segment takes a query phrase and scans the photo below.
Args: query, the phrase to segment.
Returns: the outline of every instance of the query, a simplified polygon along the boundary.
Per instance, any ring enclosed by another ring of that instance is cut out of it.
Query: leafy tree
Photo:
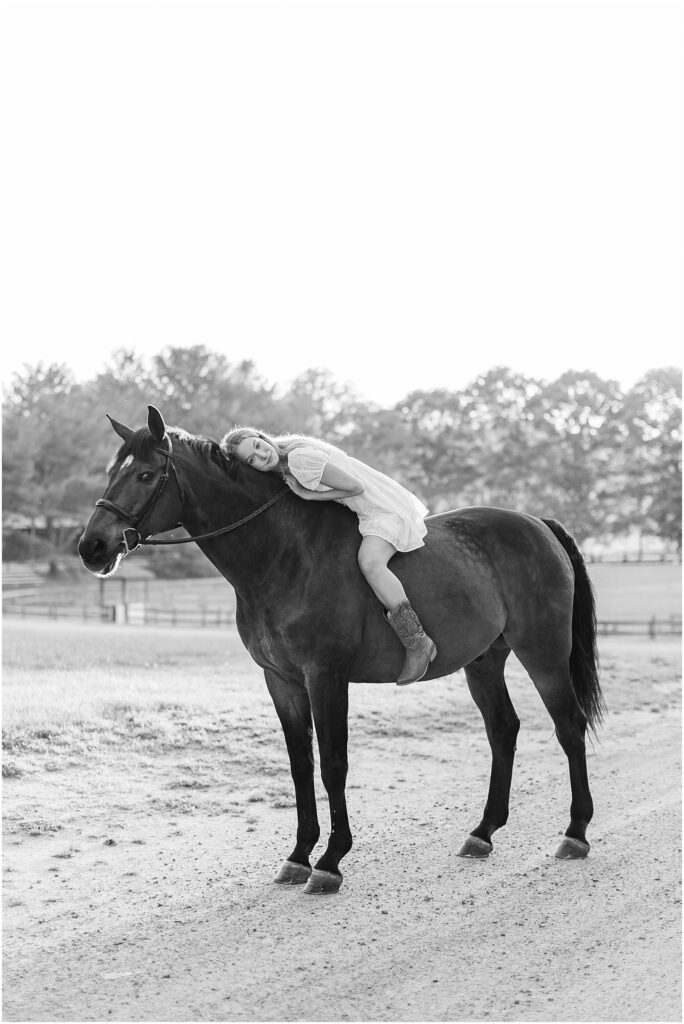
[[[147,403],[158,404],[168,422],[217,438],[237,422],[276,432],[303,432],[321,436],[389,474],[417,493],[434,512],[461,505],[485,503],[525,509],[536,515],[558,517],[579,538],[612,535],[636,528],[681,547],[681,375],[671,368],[651,370],[625,396],[616,383],[589,372],[569,371],[550,383],[526,377],[501,366],[492,369],[461,390],[414,391],[390,410],[362,400],[350,385],[340,383],[327,370],[311,369],[300,375],[284,390],[268,385],[249,359],[231,363],[225,356],[199,346],[163,349],[147,367],[132,350],[117,349],[104,371],[85,384],[76,384],[69,368],[59,363],[26,366],[4,391],[3,495],[5,511],[48,516],[51,542],[66,543],[63,517],[86,518],[104,483],[103,471],[117,443],[104,416],[106,412],[133,427],[145,422]],[[174,571],[182,571],[181,561],[176,558]]]
[[[223,355],[210,352],[202,344],[186,347],[168,347],[153,358],[150,382],[156,399],[152,404],[159,405],[168,419],[182,424],[194,410],[196,415],[209,407],[214,408],[216,385],[222,381],[228,371],[228,362]]]
[[[681,417],[681,372],[673,368],[649,370],[625,396],[623,411],[619,421],[622,441],[620,455],[627,508],[617,526],[623,528],[639,528],[644,535],[658,536],[673,543],[681,552],[682,536],[681,448],[682,444]]]
[[[364,461],[392,477],[415,493],[426,502],[428,497],[422,467],[417,459],[412,426],[404,420],[397,409],[383,409],[376,406],[365,406],[358,409],[354,418],[354,425],[339,442],[342,448],[351,455]]]
[[[393,421],[390,428],[394,444],[394,462],[399,465],[402,460],[401,448],[405,448],[404,457],[408,456],[407,478],[421,494],[432,511],[436,512],[461,505],[477,503],[482,470],[481,460],[473,440],[467,411],[465,394],[436,388],[430,391],[413,391],[397,407],[397,413],[400,417],[401,431]]]
[[[273,391],[258,373],[252,361],[244,360],[232,366],[223,355],[212,352],[202,345],[196,345],[188,348],[170,347],[154,357],[149,380],[151,403],[159,406],[167,422],[184,427],[192,432],[218,437],[235,423],[260,423],[270,415],[274,404]]]
[[[579,540],[604,534],[608,517],[612,514],[610,500],[614,470],[614,453],[620,439],[617,420],[622,406],[622,396],[617,382],[604,380],[592,372],[568,371],[555,380],[544,385],[531,401],[529,411],[531,415],[535,438],[534,455],[539,506],[545,510],[542,514],[560,519]]]
[[[216,410],[212,427],[206,430],[210,436],[222,437],[223,433],[237,424],[261,426],[265,430],[264,424],[277,421],[278,400],[275,395],[276,386],[268,385],[251,360],[243,360],[229,366],[223,379],[216,384]]]
[[[84,428],[90,432],[91,443],[83,454],[79,472],[75,473],[76,479],[87,483],[88,490],[92,495],[86,506],[101,492],[104,480],[104,470],[120,441],[115,436],[106,417],[106,413],[132,427],[146,422],[147,406],[152,400],[149,373],[139,356],[131,350],[122,348],[114,351],[103,371],[98,374],[93,381],[83,387],[84,412]],[[73,508],[77,498],[77,484],[68,489],[68,495],[65,500],[68,507]]]
[[[16,375],[6,392],[3,413],[3,477],[6,490],[4,494],[6,508],[33,517],[40,515],[46,516],[49,541],[58,545],[63,538],[65,529],[60,520],[74,510],[73,504],[64,503],[65,493],[73,479],[81,476],[81,458],[87,463],[91,449],[91,438],[87,425],[85,394],[83,388],[75,383],[69,369],[59,364],[37,364]]]
[[[40,362],[34,365],[25,364],[24,373],[15,373],[9,386],[5,389],[4,398],[5,410],[27,417],[36,412],[43,418],[48,414],[43,408],[45,400],[68,396],[74,386],[74,379],[71,370],[64,364],[55,363],[47,364]]]
[[[434,510],[472,504],[491,504],[533,509],[532,504],[534,467],[531,463],[536,440],[533,416],[529,409],[531,397],[539,393],[541,384],[498,366],[480,376],[461,392],[452,392],[444,389],[411,393],[400,405],[402,416],[412,426],[415,456],[424,473],[424,487]]]
[[[25,417],[15,408],[6,404],[3,410],[3,442],[2,461],[3,483],[3,504],[5,509],[33,516],[37,514],[39,508],[40,496],[35,479],[35,461],[40,449],[41,439],[39,429],[39,421],[35,418]]]
[[[366,409],[365,403],[349,384],[340,382],[326,369],[312,368],[299,375],[294,379],[274,410],[280,421],[274,432],[302,433],[309,434],[337,444],[343,444],[350,434],[358,431],[359,423]]]
[[[464,392],[464,412],[466,428],[471,437],[471,457],[479,467],[477,499],[479,503],[518,508],[540,515],[537,499],[539,478],[543,470],[540,458],[539,427],[535,420],[533,407],[542,390],[541,382],[516,373],[505,367],[496,367],[477,378]]]

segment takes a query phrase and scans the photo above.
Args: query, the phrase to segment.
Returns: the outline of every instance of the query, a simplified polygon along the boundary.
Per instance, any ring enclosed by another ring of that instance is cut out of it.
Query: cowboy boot
[[[418,618],[408,601],[404,601],[395,608],[387,612],[386,616],[389,623],[403,645],[407,652],[405,663],[397,681],[397,685],[405,685],[421,679],[426,673],[430,663],[436,657],[437,651],[436,646],[430,637],[426,635]]]

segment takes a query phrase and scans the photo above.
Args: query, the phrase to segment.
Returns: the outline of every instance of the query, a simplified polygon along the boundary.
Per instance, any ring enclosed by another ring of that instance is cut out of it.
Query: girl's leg
[[[382,538],[374,536],[363,536],[358,555],[358,560],[361,571],[374,592],[386,609],[390,611],[408,599],[400,581],[388,567],[387,563],[396,552],[396,548],[389,542]]]
[[[394,546],[382,538],[374,536],[364,536],[359,551],[358,559],[361,570],[377,597],[387,610],[387,620],[406,649],[405,663],[397,679],[400,686],[423,678],[436,654],[436,645],[424,631],[420,621],[411,607],[401,582],[389,569],[387,563],[396,552]]]

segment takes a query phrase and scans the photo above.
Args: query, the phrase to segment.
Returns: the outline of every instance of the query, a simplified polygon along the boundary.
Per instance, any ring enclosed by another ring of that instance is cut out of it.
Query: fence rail
[[[12,615],[24,618],[37,617],[45,617],[55,619],[66,619],[87,621],[115,622],[115,611],[114,606],[106,605],[73,605],[37,602],[14,602],[3,599],[3,615]]]
[[[598,633],[602,636],[641,636],[645,635],[655,638],[659,636],[674,636],[682,634],[682,619],[673,617],[666,619],[660,619],[653,617],[648,620],[603,620],[598,622]]]
[[[42,618],[108,622],[118,624],[199,627],[214,627],[227,625],[235,623],[234,611],[228,609],[208,608],[182,608],[166,607],[158,608],[138,603],[94,605],[71,605],[54,602],[33,600],[29,602],[5,600],[3,602],[3,614],[26,618],[37,617]]]
[[[98,605],[70,605],[62,603],[35,600],[28,602],[5,599],[3,603],[3,614],[28,618],[33,616],[55,619],[108,622],[115,624],[175,626],[180,627],[221,627],[236,622],[233,609],[210,607],[203,608],[155,607],[138,602]],[[599,636],[648,636],[654,639],[660,636],[682,636],[682,619],[672,616],[666,619],[654,617],[638,620],[602,620],[597,623]]]

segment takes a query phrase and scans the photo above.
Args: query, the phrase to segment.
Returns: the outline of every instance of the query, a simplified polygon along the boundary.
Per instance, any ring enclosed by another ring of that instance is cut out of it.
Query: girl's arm
[[[364,488],[356,478],[337,467],[326,465],[320,482],[331,489],[324,491],[317,491],[309,489],[300,484],[295,478],[288,474],[285,479],[286,484],[298,495],[307,500],[327,501],[351,497],[363,493]]]

